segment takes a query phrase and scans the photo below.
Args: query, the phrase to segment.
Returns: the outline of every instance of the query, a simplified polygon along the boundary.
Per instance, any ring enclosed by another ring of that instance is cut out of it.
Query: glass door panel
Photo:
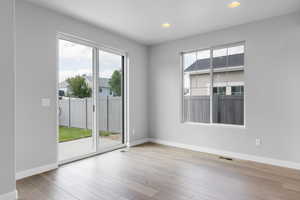
[[[96,152],[96,147],[95,143],[96,139],[96,135],[93,127],[94,117],[93,107],[94,103],[93,96],[93,90],[94,86],[93,73],[95,69],[93,60],[94,54],[93,55],[94,48],[80,44],[61,39],[59,39],[59,50],[58,91],[59,97],[58,101],[59,111],[59,161],[65,161],[75,159],[88,154]]]
[[[123,105],[124,100],[123,95],[123,85],[124,57],[120,55],[111,53],[104,51],[99,50],[99,71],[98,80],[99,84],[98,109],[98,115],[99,143],[99,150],[111,149],[119,146],[124,144],[124,127],[123,121],[124,116]]]

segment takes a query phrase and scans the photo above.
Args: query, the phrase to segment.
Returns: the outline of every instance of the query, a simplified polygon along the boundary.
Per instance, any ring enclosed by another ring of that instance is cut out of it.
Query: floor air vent
[[[233,161],[233,159],[232,158],[220,156],[219,159],[231,161]]]

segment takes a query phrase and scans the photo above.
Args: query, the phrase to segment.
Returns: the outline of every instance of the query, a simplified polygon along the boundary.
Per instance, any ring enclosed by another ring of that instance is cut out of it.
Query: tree
[[[77,76],[75,77],[69,78],[66,80],[68,84],[68,95],[74,97],[83,98],[87,97],[91,97],[92,91],[92,90],[88,85],[84,77],[82,76]]]
[[[119,70],[115,70],[112,75],[110,81],[109,79],[109,84],[111,88],[112,93],[113,91],[114,96],[121,96],[121,81],[122,77],[121,76],[121,72]]]

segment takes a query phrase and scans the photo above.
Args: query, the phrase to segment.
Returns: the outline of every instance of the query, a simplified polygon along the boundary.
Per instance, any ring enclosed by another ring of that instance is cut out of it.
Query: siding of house
[[[191,74],[190,77],[190,95],[193,96],[203,96],[208,95],[210,94],[209,90],[210,84],[210,74]],[[242,71],[234,71],[230,72],[218,72],[214,73],[213,78],[215,87],[241,85],[241,83],[244,83],[244,72]]]

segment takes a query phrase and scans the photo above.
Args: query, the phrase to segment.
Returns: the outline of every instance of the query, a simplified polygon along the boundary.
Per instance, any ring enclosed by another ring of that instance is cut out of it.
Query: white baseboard
[[[23,171],[17,173],[16,175],[16,179],[18,180],[35,175],[58,168],[58,164],[56,163],[54,164],[52,164],[39,167]],[[142,139],[141,139],[130,142],[130,147],[138,145],[149,142],[149,138],[144,138]],[[0,200],[2,200],[1,198]]]
[[[150,138],[145,138],[141,139],[130,142],[129,146],[131,147],[146,143],[150,141]]]
[[[233,152],[220,150],[211,148],[185,144],[179,143],[163,140],[153,138],[149,138],[149,141],[154,143],[181,148],[187,149],[195,151],[203,152],[217,155],[234,158],[242,160],[252,161],[276,166],[283,167],[300,170],[300,163],[293,162],[289,161],[275,159],[271,158],[263,157],[252,155]]]
[[[275,159],[271,158],[263,157],[252,155],[233,152],[220,150],[207,147],[203,147],[194,145],[190,145],[186,144],[163,140],[152,138],[144,138],[142,139],[141,139],[130,142],[130,147],[131,147],[149,142],[170,146],[187,149],[195,151],[208,153],[222,156],[234,158],[242,160],[246,160],[261,163],[277,166],[300,170],[300,163],[293,162],[289,161]],[[47,165],[40,167],[31,169],[16,173],[16,178],[17,180],[21,179],[38,174],[58,168],[58,164],[56,163],[54,164]],[[6,200],[7,198],[3,198],[8,195],[8,198],[11,193],[9,193],[4,195],[0,196],[0,200]],[[11,192],[16,196],[17,192]]]
[[[5,194],[0,195],[0,200],[14,200],[18,199],[18,194],[16,190]]]
[[[56,163],[54,164],[52,164],[39,167],[23,171],[17,173],[16,175],[16,179],[18,180],[31,176],[35,175],[58,168],[58,164]]]

